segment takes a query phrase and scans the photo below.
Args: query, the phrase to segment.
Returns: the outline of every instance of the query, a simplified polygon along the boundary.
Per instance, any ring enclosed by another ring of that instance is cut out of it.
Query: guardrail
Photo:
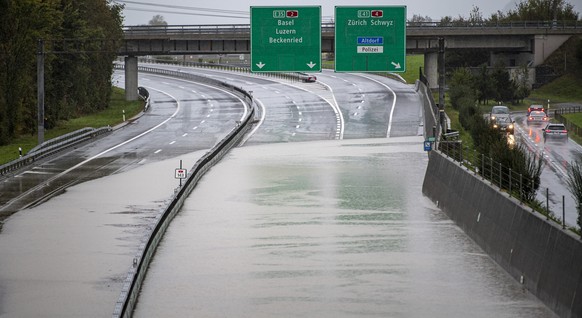
[[[510,22],[488,21],[474,22],[476,21],[446,22],[437,21],[433,22],[415,22],[407,21],[407,29],[425,29],[430,28],[434,29],[467,28],[485,28],[508,29],[576,29],[582,28],[582,21],[520,21]],[[232,24],[230,25],[178,25],[156,26],[147,25],[127,26],[123,27],[124,34],[129,35],[160,34],[176,35],[185,34],[223,34],[227,33],[238,34],[250,34],[250,24]],[[322,33],[333,33],[335,29],[335,23],[322,23],[321,27]]]
[[[567,114],[578,113],[582,112],[582,106],[573,106],[569,107],[565,107],[554,110],[554,118],[565,125],[567,130],[577,136],[582,136],[582,127],[581,127],[567,119],[564,115]]]
[[[0,176],[4,175],[28,165],[40,159],[51,155],[77,144],[113,130],[110,126],[97,128],[97,129],[89,127],[83,128],[46,141],[28,151],[26,155],[20,158],[0,166]],[[144,112],[148,110],[150,103],[149,92],[144,87],[139,87],[138,89],[140,97],[144,100]]]
[[[164,65],[177,65],[186,67],[203,68],[221,71],[236,72],[252,74],[256,76],[268,77],[293,81],[304,81],[309,75],[305,73],[297,72],[274,72],[252,73],[250,69],[250,65],[208,63],[171,61],[159,59],[145,58],[140,58],[139,62]],[[124,69],[124,64],[116,64],[113,66],[117,69]],[[147,67],[143,67],[138,67],[138,71],[149,72]],[[179,74],[174,77],[180,77],[187,76],[189,73],[178,72]],[[205,81],[209,77],[200,76],[199,80]],[[177,71],[168,70],[170,72],[175,72]],[[189,75],[196,76],[193,73]]]
[[[131,317],[144,279],[152,257],[160,241],[174,216],[178,213],[187,197],[205,173],[231,149],[237,145],[251,126],[254,118],[255,108],[253,99],[250,93],[227,83],[197,75],[147,67],[138,67],[140,71],[148,72],[199,81],[230,90],[234,93],[242,96],[251,108],[246,117],[222,140],[195,163],[187,180],[174,196],[169,204],[158,217],[155,225],[148,237],[147,241],[140,248],[140,252],[134,259],[133,264],[123,285],[121,294],[114,308],[113,317]]]
[[[94,128],[86,128],[52,139],[37,146],[29,151],[25,156],[0,166],[0,176],[4,175],[28,165],[38,160],[46,157],[72,146],[100,135],[108,132],[112,130],[112,128],[108,126],[96,129]]]

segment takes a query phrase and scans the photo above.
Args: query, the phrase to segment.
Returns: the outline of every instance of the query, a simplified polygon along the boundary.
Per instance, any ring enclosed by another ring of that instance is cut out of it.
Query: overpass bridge
[[[406,50],[408,54],[425,54],[425,72],[432,87],[436,86],[438,75],[438,54],[439,38],[444,38],[446,50],[467,49],[483,49],[490,52],[490,66],[501,59],[508,66],[530,65],[534,67],[543,63],[546,58],[572,36],[582,34],[582,21],[522,21],[509,23],[457,23],[443,24],[439,22],[420,23],[408,22],[406,32]],[[127,91],[136,91],[137,85],[137,65],[137,57],[149,55],[188,55],[211,54],[250,54],[250,24],[234,24],[232,25],[180,25],[158,26],[124,26],[124,41],[117,54],[126,57],[126,74],[128,79],[136,79],[128,81],[130,86]],[[322,28],[322,53],[332,53],[335,49],[335,23],[323,23]]]

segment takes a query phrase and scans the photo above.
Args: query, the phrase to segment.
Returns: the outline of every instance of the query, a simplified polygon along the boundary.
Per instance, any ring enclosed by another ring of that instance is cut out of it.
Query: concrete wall
[[[534,54],[535,57],[533,66],[537,66],[543,64],[546,59],[547,58],[571,37],[571,35],[554,35],[550,36],[544,35],[535,35]]]
[[[533,213],[518,201],[492,187],[489,182],[485,181],[438,152],[432,150],[423,186],[423,193],[432,200],[488,254],[527,289],[561,317],[582,317],[582,242],[574,235],[564,231],[554,223],[546,221],[540,214]]]

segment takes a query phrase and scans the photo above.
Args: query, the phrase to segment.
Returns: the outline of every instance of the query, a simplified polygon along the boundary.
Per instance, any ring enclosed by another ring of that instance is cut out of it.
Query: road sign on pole
[[[406,44],[406,6],[380,6],[358,7],[347,7],[335,6],[335,72],[405,72]]]
[[[297,7],[251,7],[251,72],[321,72],[321,6],[299,6]]]

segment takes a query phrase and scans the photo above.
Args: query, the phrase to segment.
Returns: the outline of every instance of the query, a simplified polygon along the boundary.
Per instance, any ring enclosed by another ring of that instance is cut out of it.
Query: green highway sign
[[[347,7],[335,6],[335,72],[405,72],[406,52],[406,6],[389,6]]]
[[[251,7],[251,72],[321,72],[321,6],[299,6],[297,7]]]

